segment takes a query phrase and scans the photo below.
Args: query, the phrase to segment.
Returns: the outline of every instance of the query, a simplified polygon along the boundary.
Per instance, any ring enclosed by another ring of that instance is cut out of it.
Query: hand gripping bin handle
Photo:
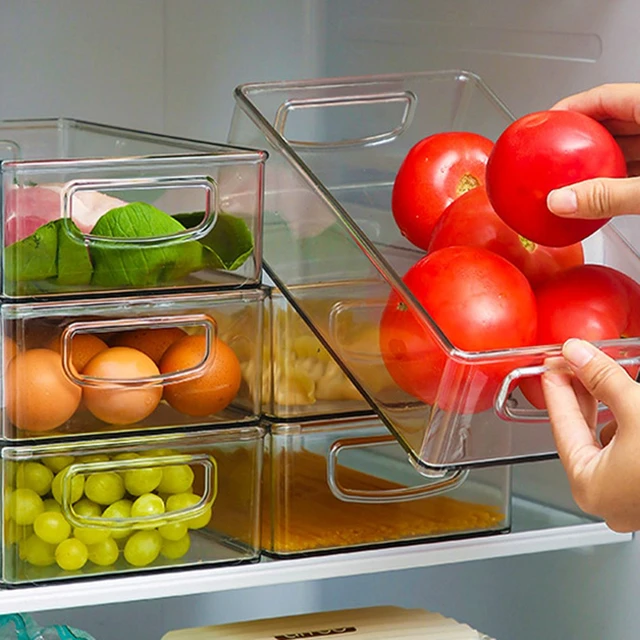
[[[496,395],[494,407],[496,413],[501,419],[508,421],[538,423],[549,421],[548,411],[518,405],[511,400],[514,391],[522,380],[540,376],[550,369],[544,364],[515,368],[504,379]],[[634,370],[640,366],[640,338],[626,338],[619,340],[593,344],[601,348],[621,366]],[[561,357],[561,349],[548,352],[548,357]],[[609,409],[603,404],[598,402],[598,414]],[[638,376],[638,371],[634,371],[635,375]]]
[[[286,139],[293,148],[309,150],[327,150],[335,148],[383,143],[396,138],[405,130],[409,123],[415,107],[416,95],[409,91],[385,92],[375,95],[327,96],[293,98],[283,102],[277,110],[274,124],[274,128]],[[318,141],[288,138],[286,134],[287,125],[298,112],[307,112],[315,110],[324,110],[330,117],[330,109],[343,108],[351,108],[355,115],[363,116],[355,110],[368,109],[379,105],[398,107],[399,118],[397,124],[392,123],[381,131],[376,131],[357,137],[333,139],[330,133],[325,132],[325,139]]]
[[[216,223],[220,212],[219,192],[216,184],[209,176],[157,176],[153,177],[122,179],[79,179],[68,182],[62,187],[61,195],[63,220],[67,221],[66,230],[67,234],[92,244],[131,245],[150,247],[165,246],[203,238],[212,230]],[[119,190],[183,189],[185,188],[202,189],[204,193],[203,204],[204,216],[198,225],[173,234],[144,237],[107,237],[90,234],[79,234],[68,223],[74,221],[73,212],[74,196],[79,193],[97,191],[105,192]]]
[[[214,458],[204,453],[161,455],[128,459],[74,463],[64,470],[61,480],[61,510],[66,519],[73,527],[106,528],[118,530],[153,528],[198,517],[212,507],[217,496],[218,486],[217,464]],[[122,473],[126,471],[155,468],[163,468],[178,465],[202,466],[204,494],[198,502],[184,509],[139,517],[130,517],[126,518],[116,517],[110,518],[82,515],[76,512],[73,503],[74,480],[95,473]]]
[[[396,439],[391,435],[349,438],[336,440],[329,449],[327,460],[327,477],[330,490],[335,497],[344,502],[369,504],[398,503],[421,499],[446,493],[460,486],[466,479],[469,473],[467,469],[454,470],[443,472],[440,478],[426,485],[380,490],[359,490],[342,487],[338,479],[338,460],[340,453],[349,450],[360,450],[368,448],[383,446],[396,443]]]

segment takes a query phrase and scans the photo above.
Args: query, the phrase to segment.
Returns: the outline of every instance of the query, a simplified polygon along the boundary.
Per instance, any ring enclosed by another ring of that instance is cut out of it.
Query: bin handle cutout
[[[504,379],[497,393],[494,405],[495,412],[502,420],[509,421],[540,423],[549,421],[549,416],[547,410],[524,407],[519,407],[510,402],[511,395],[521,379],[540,376],[549,369],[545,364],[540,365],[517,368],[510,372]],[[614,358],[620,366],[640,366],[640,355],[622,358]],[[599,402],[597,408],[598,413],[608,410],[607,406]],[[631,346],[640,347],[640,339],[636,339]]]
[[[414,93],[409,91],[401,91],[376,94],[372,95],[360,95],[289,99],[278,107],[274,121],[274,127],[278,133],[284,137],[290,146],[307,150],[327,150],[353,146],[362,146],[386,142],[396,139],[405,131],[411,121],[417,99]],[[285,132],[286,127],[289,117],[294,113],[301,110],[351,106],[356,107],[368,106],[381,103],[391,104],[396,103],[403,107],[399,123],[390,129],[366,136],[338,140],[318,141],[288,139]]]
[[[86,387],[134,387],[171,384],[187,380],[202,375],[215,359],[217,339],[217,323],[211,316],[204,314],[186,314],[181,315],[134,318],[126,318],[110,320],[73,322],[64,329],[60,337],[60,345],[63,371],[68,378],[76,384]],[[77,334],[104,333],[116,330],[152,329],[167,327],[203,327],[205,332],[205,352],[201,361],[193,366],[170,373],[134,379],[118,378],[101,378],[84,375],[76,371],[72,365],[73,339]]]
[[[337,477],[338,457],[341,452],[352,449],[362,449],[396,443],[396,439],[391,435],[351,438],[336,440],[330,447],[327,462],[327,477],[330,490],[335,497],[344,502],[355,503],[378,504],[406,502],[439,495],[450,491],[460,486],[466,479],[469,473],[467,469],[450,470],[443,473],[442,477],[432,483],[415,487],[405,487],[392,489],[370,490],[359,490],[342,487],[339,482]]]
[[[73,222],[73,199],[77,193],[88,191],[141,190],[191,188],[199,188],[204,190],[204,215],[202,221],[197,225],[174,234],[143,237],[116,237],[100,236],[89,233],[79,233],[64,222],[66,234],[92,244],[131,245],[150,247],[166,246],[204,238],[212,230],[216,223],[220,212],[219,193],[218,186],[210,176],[157,176],[153,177],[122,179],[75,179],[64,184],[61,191],[62,205],[62,220]]]
[[[61,480],[61,511],[72,527],[80,527],[121,530],[153,528],[167,524],[189,520],[200,516],[213,506],[218,494],[218,477],[216,460],[212,456],[202,453],[140,457],[131,459],[73,463],[64,470]],[[185,465],[200,465],[204,471],[204,494],[197,503],[187,508],[143,517],[115,518],[104,518],[100,516],[85,516],[77,513],[72,502],[73,480],[78,477],[101,472],[113,472],[120,473],[130,470]]]

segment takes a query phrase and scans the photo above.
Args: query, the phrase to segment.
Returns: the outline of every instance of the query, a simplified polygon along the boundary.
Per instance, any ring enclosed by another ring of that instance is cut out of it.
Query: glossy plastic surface
[[[546,458],[557,455],[546,413],[532,408],[515,387],[523,377],[539,375],[545,355],[559,352],[559,345],[485,352],[464,352],[454,346],[402,283],[401,277],[424,254],[402,237],[390,212],[391,191],[398,168],[411,146],[429,134],[451,130],[472,130],[494,140],[512,119],[510,112],[479,78],[462,70],[377,76],[250,84],[236,88],[236,105],[229,138],[233,143],[262,146],[269,152],[265,188],[264,258],[270,276],[411,456],[414,464],[425,471],[450,467],[493,464]],[[344,338],[361,332],[363,337],[377,324],[392,292],[414,314],[420,327],[440,346],[447,362],[433,400],[428,404],[394,384],[380,386],[380,376],[370,374],[385,367],[380,345],[373,337],[362,350]],[[638,280],[640,276],[638,255],[625,239],[614,225],[608,225],[584,243],[586,260],[616,267]],[[484,367],[498,367],[505,380],[493,390],[494,406],[481,411],[470,392],[484,384]],[[639,359],[640,339],[610,341],[602,346],[616,359]],[[628,221],[637,228],[640,219]]]
[[[128,572],[235,563],[257,559],[259,551],[259,479],[264,431],[256,426],[212,431],[29,447],[6,447],[2,450],[3,506],[5,515],[2,542],[2,580],[7,586]]]
[[[285,419],[335,417],[339,415],[357,415],[372,414],[373,410],[327,350],[279,290],[275,287],[269,287],[269,295],[265,298],[263,368],[263,414],[271,418]],[[352,337],[364,349],[377,343],[377,326],[373,323],[368,334],[360,332]],[[381,387],[389,381],[384,367],[379,367],[372,375]],[[318,299],[316,304],[330,307],[336,303],[335,299]]]
[[[469,536],[507,531],[510,525],[510,470],[508,466],[448,473],[441,477],[427,480],[412,467],[402,449],[377,418],[269,425],[263,475],[263,547],[270,555],[285,556]]]
[[[260,414],[260,390],[262,317],[265,291],[260,288],[221,292],[109,299],[59,303],[5,304],[0,307],[0,320],[3,339],[2,414],[2,433],[5,440],[16,441],[62,437],[73,437],[117,431],[134,431],[192,427],[219,427],[257,421]]]
[[[16,299],[120,292],[235,287],[258,282],[260,276],[263,172],[265,153],[66,119],[46,120],[0,121],[0,183],[3,259],[2,296]],[[242,197],[235,196],[238,181],[243,185]]]

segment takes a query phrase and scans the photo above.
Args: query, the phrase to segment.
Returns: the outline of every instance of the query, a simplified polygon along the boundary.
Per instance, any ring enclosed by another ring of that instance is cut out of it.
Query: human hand
[[[636,383],[620,365],[590,343],[582,340],[572,339],[563,344],[562,357],[547,359],[548,370],[542,375],[542,387],[560,459],[566,471],[575,501],[583,511],[604,519],[611,529],[621,532],[640,531],[640,384]],[[597,400],[608,406],[614,418],[597,434]]]
[[[627,83],[603,85],[565,98],[551,108],[581,112],[599,121],[613,134],[621,148],[627,161],[628,177],[623,179],[609,178],[587,180],[573,185],[552,191],[548,194],[547,205],[554,214],[564,217],[593,218],[606,218],[627,214],[640,214],[640,151],[640,83]]]

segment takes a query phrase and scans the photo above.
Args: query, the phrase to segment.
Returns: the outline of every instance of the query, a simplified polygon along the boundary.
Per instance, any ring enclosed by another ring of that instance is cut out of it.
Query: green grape
[[[126,491],[133,496],[140,496],[143,494],[150,493],[156,489],[162,480],[163,472],[161,468],[143,468],[124,471],[124,480]]]
[[[195,494],[191,493],[181,493],[170,496],[167,500],[166,505],[166,511],[176,511],[193,507],[200,502],[201,498]],[[210,506],[200,515],[190,518],[185,517],[183,521],[190,529],[199,529],[205,527],[211,519],[212,511]]]
[[[12,492],[9,507],[11,517],[16,524],[23,525],[29,525],[33,524],[36,518],[44,511],[44,507],[42,499],[36,492],[31,489],[25,488],[19,488]]]
[[[140,457],[139,455],[133,452],[123,452],[125,453],[116,454],[111,458],[115,461],[124,461],[129,460],[136,459]]]
[[[83,498],[76,502],[73,508],[76,513],[80,516],[87,517],[98,517],[102,515],[102,507],[96,503],[92,501],[87,498]]]
[[[142,530],[134,533],[127,541],[124,548],[124,556],[127,562],[136,567],[143,567],[148,565],[155,561],[159,555],[162,545],[162,539],[159,533],[155,530]]]
[[[85,495],[91,500],[102,505],[109,505],[122,499],[125,494],[124,482],[119,474],[114,472],[99,472],[91,474],[87,477],[84,488]]]
[[[19,465],[16,474],[16,482],[18,488],[28,488],[34,490],[38,495],[43,496],[49,493],[54,474],[48,467],[38,462],[29,461]]]
[[[186,524],[182,522],[172,522],[158,527],[158,531],[164,540],[176,541],[184,537],[188,533],[188,528]]]
[[[82,498],[85,482],[84,477],[80,475],[75,475],[71,480],[71,503],[73,504]],[[56,474],[53,479],[51,487],[51,492],[55,500],[60,504],[62,504],[62,492],[63,486],[62,481],[68,467],[66,467]]]
[[[44,465],[48,467],[55,474],[57,474],[64,469],[69,466],[74,462],[74,456],[67,456],[62,455],[58,456],[45,457],[43,460]]]
[[[55,545],[50,544],[43,541],[37,535],[33,534],[30,537],[20,543],[19,548],[19,557],[32,565],[40,567],[52,566],[55,562]]]
[[[110,537],[103,541],[88,547],[88,559],[95,564],[102,567],[113,565],[118,559],[120,552],[116,541]]]
[[[58,503],[54,498],[47,498],[43,500],[44,510],[46,512],[54,512],[61,513],[61,507]]]
[[[44,511],[35,520],[33,526],[35,534],[43,541],[53,545],[58,544],[69,537],[72,528],[62,514],[58,512],[48,512]]]
[[[194,472],[188,465],[173,465],[162,468],[162,479],[157,487],[157,491],[161,493],[175,494],[188,492],[191,488],[194,480]]]
[[[187,554],[191,545],[190,537],[187,532],[183,537],[177,540],[173,540],[163,539],[161,550],[161,554],[167,559],[176,560]]]
[[[124,519],[131,518],[132,501],[126,499],[122,499],[112,504],[106,508],[102,514],[102,518],[117,519]],[[130,528],[124,529],[117,529],[113,528],[111,531],[111,537],[116,540],[120,540],[126,538],[130,535],[132,530]]]
[[[136,518],[141,518],[161,514],[165,512],[165,505],[162,499],[156,495],[149,492],[138,497],[133,503],[131,510],[131,517]]]
[[[111,537],[111,529],[107,528],[91,527],[74,527],[73,531],[74,537],[82,542],[86,545],[92,545],[100,543]]]
[[[73,538],[69,538],[60,543],[55,549],[55,560],[59,567],[66,571],[76,571],[80,569],[86,564],[88,557],[88,550],[86,545],[78,539]]]

